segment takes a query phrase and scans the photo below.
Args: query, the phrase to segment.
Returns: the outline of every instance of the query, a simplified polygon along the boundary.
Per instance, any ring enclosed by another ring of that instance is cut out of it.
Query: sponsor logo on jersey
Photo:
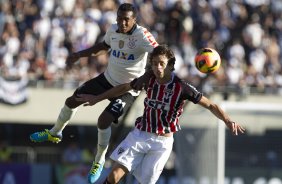
[[[150,107],[154,109],[160,109],[169,111],[168,110],[170,109],[170,105],[167,103],[165,103],[161,101],[154,100],[150,100],[147,98],[146,97],[145,102],[145,103]]]
[[[134,44],[138,41],[137,40],[133,38],[129,38],[128,46],[130,49],[134,49],[136,46],[136,44]]]
[[[119,40],[119,47],[120,49],[124,47],[124,41],[123,40]]]
[[[113,56],[120,59],[129,60],[135,60],[135,58],[133,54],[124,53],[124,52],[116,50],[112,50],[112,56]]]

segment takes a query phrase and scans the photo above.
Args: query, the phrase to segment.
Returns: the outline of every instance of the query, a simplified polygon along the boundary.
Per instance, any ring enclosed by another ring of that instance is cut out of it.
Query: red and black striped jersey
[[[202,96],[202,93],[198,91],[195,87],[183,80],[182,80],[173,73],[172,75],[172,79],[169,83],[165,84],[159,84],[154,76],[149,80],[148,87],[146,91],[147,95],[144,101],[144,111],[142,116],[136,119],[135,126],[139,129],[143,131],[160,134],[165,133],[175,132],[180,130],[179,119],[183,111],[183,107],[185,100],[191,101],[195,104],[199,102]]]

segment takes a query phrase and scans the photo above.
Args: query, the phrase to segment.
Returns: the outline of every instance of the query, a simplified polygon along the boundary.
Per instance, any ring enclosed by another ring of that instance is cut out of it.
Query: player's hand
[[[148,82],[152,74],[151,72],[145,72],[142,76],[138,78],[136,82],[132,85],[134,86],[132,86],[134,90],[138,90],[138,91],[143,89],[145,88],[146,90]]]
[[[81,57],[80,56],[79,52],[75,52],[77,53],[73,53],[68,56],[66,60],[66,64],[67,66],[71,66],[77,61],[79,61],[77,60]]]
[[[99,101],[98,96],[87,94],[80,94],[75,98],[76,100],[76,101],[85,103],[82,105],[84,106],[92,106],[99,102],[100,100]]]
[[[235,122],[230,120],[230,122],[229,120],[226,124],[234,136],[235,135],[243,134],[245,133],[245,129],[240,125]]]

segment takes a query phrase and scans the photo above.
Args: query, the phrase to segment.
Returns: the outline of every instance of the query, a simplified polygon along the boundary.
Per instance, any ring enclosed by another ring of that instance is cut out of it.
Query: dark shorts
[[[87,81],[79,87],[78,87],[74,93],[75,97],[78,94],[89,94],[98,95],[114,87],[108,82],[103,73],[98,76],[94,78]],[[110,100],[110,104],[107,106],[105,110],[113,115],[116,119],[115,123],[117,123],[118,118],[124,114],[133,104],[136,98],[136,97],[133,96],[128,92],[118,97],[109,99],[107,100]]]

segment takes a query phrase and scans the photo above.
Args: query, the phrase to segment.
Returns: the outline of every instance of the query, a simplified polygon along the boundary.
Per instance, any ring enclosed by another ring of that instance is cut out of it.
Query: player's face
[[[136,22],[136,18],[134,16],[132,11],[118,11],[117,16],[117,23],[119,32],[124,33],[126,33],[130,31]]]
[[[170,79],[172,70],[172,66],[168,65],[168,58],[164,55],[153,56],[151,63],[154,74],[159,82],[168,82]]]

